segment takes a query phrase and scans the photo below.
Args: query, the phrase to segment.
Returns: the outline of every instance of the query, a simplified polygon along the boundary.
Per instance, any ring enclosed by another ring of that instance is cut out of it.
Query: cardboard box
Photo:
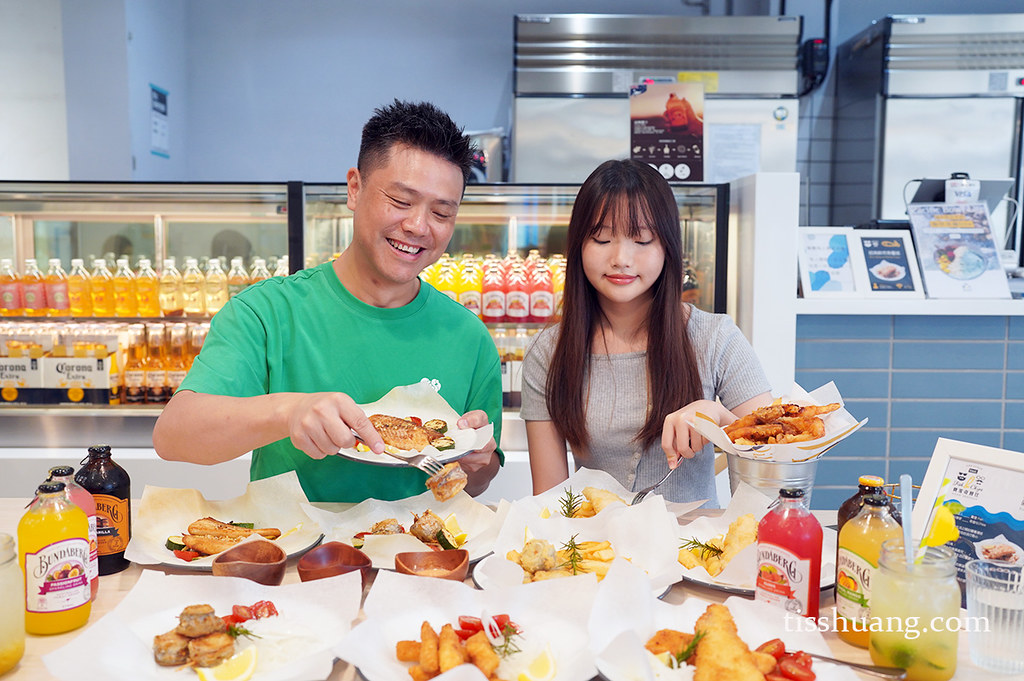
[[[0,356],[0,405],[13,404],[21,405],[30,404],[41,404],[45,402],[45,397],[43,387],[43,374],[41,358],[25,356],[19,357]]]
[[[48,356],[41,359],[43,370],[43,386],[49,404],[109,404],[110,368],[110,357],[58,357]]]

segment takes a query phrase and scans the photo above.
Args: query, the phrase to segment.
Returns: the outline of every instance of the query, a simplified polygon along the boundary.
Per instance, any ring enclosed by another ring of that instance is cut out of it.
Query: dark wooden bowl
[[[213,574],[217,576],[227,576],[242,577],[266,585],[280,585],[283,580],[287,557],[285,551],[273,541],[265,540],[252,540],[240,544],[222,552],[215,557],[212,564]]]
[[[335,576],[358,570],[362,571],[362,580],[364,589],[372,566],[372,560],[363,552],[347,544],[333,540],[320,545],[304,554],[300,559],[297,566],[300,580],[304,582]]]
[[[469,554],[464,548],[438,551],[403,552],[395,555],[395,567],[398,572],[412,575],[427,576],[458,581],[465,580],[468,572],[469,564]]]

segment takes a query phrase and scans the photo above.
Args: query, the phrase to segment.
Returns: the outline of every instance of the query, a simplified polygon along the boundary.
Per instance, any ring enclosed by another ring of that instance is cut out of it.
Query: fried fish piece
[[[467,657],[465,649],[460,639],[451,624],[446,623],[442,628],[439,634],[439,662],[440,672],[443,673],[463,664],[467,661]]]
[[[371,534],[378,535],[400,534],[404,533],[404,529],[395,518],[388,518],[377,522],[372,525],[369,531]]]
[[[281,537],[281,531],[276,528],[259,528],[251,529],[222,522],[211,517],[206,517],[196,521],[189,525],[188,534],[209,536],[221,538],[243,538],[255,533],[269,540],[273,540]]]
[[[412,640],[401,640],[396,643],[396,659],[403,662],[418,662],[420,654],[420,642]]]
[[[594,487],[585,487],[582,491],[583,496],[593,505],[595,514],[600,512],[609,506],[615,503],[620,503],[624,505],[626,502],[619,496],[607,490]]]
[[[478,631],[465,641],[465,648],[470,661],[475,666],[489,679],[493,678],[501,660],[483,631]]]
[[[424,621],[421,625],[421,641],[419,661],[418,667],[427,674],[432,675],[438,674],[440,669],[439,654],[439,637],[428,621]]]
[[[465,488],[468,481],[467,475],[457,462],[452,462],[445,465],[440,472],[428,478],[426,485],[432,492],[436,500],[445,501],[452,498]]]
[[[215,614],[213,607],[207,604],[198,604],[185,607],[179,616],[179,623],[174,631],[183,636],[194,638],[226,631],[227,626],[223,619]]]
[[[691,642],[695,634],[682,632],[670,629],[662,629],[655,633],[648,641],[645,645],[646,649],[655,655],[665,652],[669,653],[674,657],[678,656]],[[688,658],[687,662],[692,663],[695,653]]]
[[[718,604],[710,604],[694,625],[694,629],[704,634],[698,643],[694,659],[695,666],[694,681],[764,681],[764,676],[755,663],[748,647],[737,634],[737,628],[730,612],[726,606]]]
[[[388,415],[374,414],[369,417],[370,422],[380,435],[385,444],[406,451],[410,450],[421,451],[432,442],[443,436],[436,431],[419,426],[408,420]]]
[[[409,533],[418,539],[426,543],[437,543],[437,535],[444,527],[442,519],[430,510],[426,509],[421,515],[413,514],[414,520]]]
[[[190,550],[195,551],[203,555],[213,555],[221,552],[239,543],[245,537],[233,537],[223,538],[204,535],[187,535],[182,535],[182,543]]]
[[[191,639],[180,634],[175,629],[163,634],[154,636],[153,645],[154,657],[157,664],[163,666],[176,666],[188,663],[188,644]]]
[[[188,644],[189,657],[193,665],[200,667],[215,667],[234,655],[235,649],[234,638],[226,633],[216,633],[191,639]]]

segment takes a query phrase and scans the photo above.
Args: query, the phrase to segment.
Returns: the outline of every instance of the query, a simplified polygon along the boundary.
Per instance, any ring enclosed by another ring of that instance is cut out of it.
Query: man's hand
[[[384,452],[384,443],[364,412],[349,396],[343,393],[324,392],[307,394],[296,393],[289,406],[288,425],[289,436],[293,445],[315,460],[335,454],[342,448],[353,448],[356,443],[356,435],[374,452],[380,454]]]
[[[497,473],[500,467],[500,462],[495,453],[497,448],[496,442],[493,437],[482,447],[458,459],[459,464],[466,473],[468,478],[466,492],[474,496],[483,492]],[[486,413],[481,410],[474,410],[462,415],[457,424],[457,428],[462,429],[472,428],[474,429],[486,426],[489,421]]]

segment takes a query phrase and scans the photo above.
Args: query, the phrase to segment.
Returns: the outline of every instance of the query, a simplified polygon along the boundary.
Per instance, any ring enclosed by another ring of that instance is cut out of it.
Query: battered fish
[[[243,538],[255,533],[260,535],[269,540],[274,540],[281,536],[281,531],[276,528],[260,528],[250,529],[222,522],[210,517],[205,517],[190,524],[188,528],[188,534],[210,536],[222,538]]]
[[[696,622],[694,628],[704,634],[698,643],[694,661],[695,665],[694,681],[764,681],[764,675],[759,669],[748,646],[739,638],[735,623],[727,607],[719,604],[711,604]]]
[[[188,644],[191,639],[178,633],[174,629],[164,634],[154,636],[153,646],[155,662],[162,666],[176,666],[188,663]]]
[[[374,414],[369,417],[370,422],[380,435],[385,444],[406,451],[410,450],[421,451],[432,442],[443,436],[439,432],[419,426],[408,420],[388,415]]]
[[[428,478],[426,485],[432,492],[436,500],[445,501],[452,498],[465,488],[468,481],[467,475],[457,462],[452,462],[445,465],[440,472]]]

